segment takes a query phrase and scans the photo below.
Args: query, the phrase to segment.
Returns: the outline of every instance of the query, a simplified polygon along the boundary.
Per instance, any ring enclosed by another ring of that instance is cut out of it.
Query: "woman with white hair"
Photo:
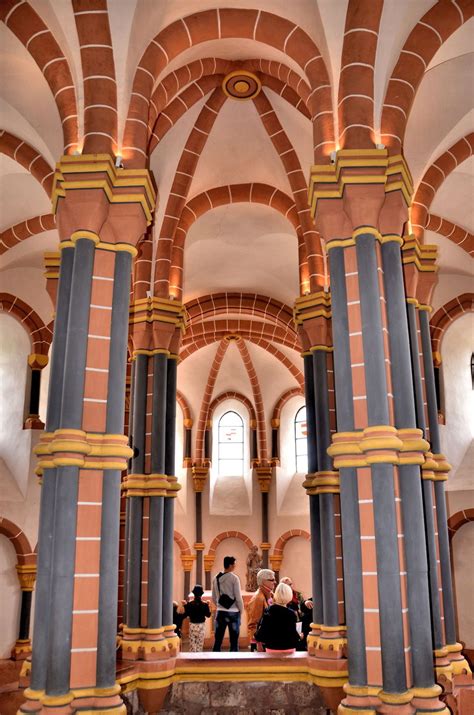
[[[273,597],[273,603],[264,614],[262,618],[258,629],[255,635],[255,639],[265,645],[267,653],[289,654],[293,653],[300,640],[296,625],[297,621],[296,614],[291,609],[287,608],[287,604],[291,601],[293,595],[291,587],[284,583],[280,582],[276,588]]]

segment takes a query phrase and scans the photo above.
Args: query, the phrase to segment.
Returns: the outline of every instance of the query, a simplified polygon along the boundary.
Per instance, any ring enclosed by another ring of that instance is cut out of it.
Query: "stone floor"
[[[20,705],[24,699],[24,690],[19,688],[19,675],[22,664],[22,661],[0,660],[0,715],[16,715]]]

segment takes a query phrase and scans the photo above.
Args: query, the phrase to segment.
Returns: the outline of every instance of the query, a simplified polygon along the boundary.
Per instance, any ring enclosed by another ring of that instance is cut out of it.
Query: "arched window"
[[[306,412],[306,407],[304,406],[297,411],[294,422],[295,440],[296,473],[306,473],[308,469],[307,431]]]
[[[243,476],[244,472],[244,426],[242,418],[234,411],[227,411],[220,419],[218,423],[218,472],[219,476]]]

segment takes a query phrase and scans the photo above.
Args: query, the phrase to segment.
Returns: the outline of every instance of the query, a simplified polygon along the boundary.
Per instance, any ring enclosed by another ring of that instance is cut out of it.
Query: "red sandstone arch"
[[[221,84],[223,75],[217,74],[211,74],[202,76],[189,85],[161,110],[155,122],[151,127],[149,123],[150,138],[148,148],[149,157],[169,130],[174,126],[185,113],[209,92]],[[293,89],[277,78],[259,73],[259,77],[263,85],[268,87],[281,96],[310,120],[310,116],[303,101]],[[235,63],[227,62],[230,69],[235,68]]]
[[[290,359],[268,340],[264,338],[259,334],[248,331],[241,331],[240,336],[259,346],[274,356],[287,368],[298,383],[303,387],[304,381],[304,377],[300,370],[292,363]],[[180,354],[180,359],[182,361],[198,350],[207,345],[222,339],[214,333],[206,335],[204,335],[182,350]]]
[[[149,44],[140,61],[134,80],[131,99],[124,137],[124,148],[127,152],[127,165],[133,167],[145,166],[148,127],[129,120],[141,117],[152,94],[154,82],[170,61],[189,48],[206,41],[228,38],[250,39],[267,44],[282,51],[294,60],[304,71],[310,82],[311,92],[308,99],[312,115],[315,141],[314,154],[316,161],[330,153],[334,147],[333,117],[320,113],[331,108],[330,82],[324,61],[316,45],[304,31],[290,21],[266,11],[229,8],[217,8],[196,13],[177,20],[162,30]]]
[[[257,316],[268,322],[275,323],[294,330],[293,315],[291,308],[285,304],[272,298],[259,294],[232,292],[225,292],[205,295],[190,301],[185,305],[190,325],[195,321],[201,321],[218,315],[231,314],[244,314]]]
[[[185,537],[178,531],[174,530],[174,541],[178,546],[182,555],[192,555],[191,549]]]
[[[226,99],[225,93],[218,87],[211,95],[202,109],[188,138],[180,158],[168,199],[164,217],[160,232],[155,263],[154,292],[156,296],[169,298],[169,274],[171,262],[171,254],[177,228],[188,194],[196,168],[199,159],[218,114]]]
[[[439,188],[453,170],[460,164],[473,154],[474,146],[474,133],[471,133],[458,141],[439,157],[428,169],[425,173],[414,195],[411,212],[411,221],[413,231],[421,241],[422,240],[431,204]]]
[[[51,90],[60,115],[63,131],[64,152],[71,155],[78,146],[78,131],[76,98],[74,83],[68,62],[53,35],[40,17],[25,0],[3,0],[0,6],[0,18],[26,48],[42,72]]]
[[[184,420],[192,420],[191,414],[191,410],[187,401],[184,395],[181,391],[177,390],[176,394],[176,398],[179,405],[182,411]]]
[[[84,100],[84,140],[83,153],[102,153],[115,154],[117,150],[117,94],[114,58],[106,0],[90,0],[86,3],[82,0],[72,0],[75,21],[80,47],[83,76]]]
[[[339,148],[374,148],[374,71],[380,21],[383,7],[383,0],[349,0],[346,17],[340,76],[338,103],[339,131]]]
[[[254,545],[250,538],[242,532],[238,531],[227,531],[219,534],[214,538],[209,548],[208,555],[211,556],[215,556],[216,550],[219,544],[225,540],[231,538],[241,539],[249,549],[250,550]]]
[[[256,421],[256,416],[255,409],[251,401],[245,396],[235,391],[227,391],[220,394],[215,398],[212,401],[209,406],[207,419],[210,420],[214,412],[218,405],[225,401],[234,399],[242,403],[248,411],[250,420]]]
[[[39,315],[26,303],[12,294],[6,293],[0,293],[0,312],[8,313],[18,320],[25,328],[29,334],[31,341],[33,353],[38,354],[47,355],[52,339],[52,331],[50,327],[45,325]]]
[[[9,539],[15,550],[17,557],[17,561],[19,565],[34,564],[36,563],[36,556],[30,544],[28,539],[22,529],[12,522],[4,517],[0,517],[0,533]]]
[[[276,404],[273,411],[272,420],[277,420],[280,418],[281,412],[286,403],[291,399],[296,396],[304,396],[304,392],[303,388],[299,387],[295,388],[292,388],[286,391],[281,395]]]
[[[159,116],[163,111],[170,119],[167,130],[172,127],[169,108],[173,105],[178,94],[188,109],[191,105],[186,102],[188,98],[194,103],[201,95],[202,85],[197,84],[192,94],[184,96],[183,88],[195,84],[204,77],[218,75],[225,75],[237,68],[258,72],[263,85],[268,87],[279,94],[307,117],[311,117],[307,104],[310,88],[300,75],[281,63],[265,60],[250,60],[243,62],[209,57],[193,61],[168,74],[157,85],[150,100],[150,106],[148,126],[149,136],[153,133]],[[155,146],[151,145],[150,155]],[[177,110],[174,106],[171,114]]]
[[[425,229],[433,231],[447,238],[467,252],[469,255],[474,256],[474,235],[469,232],[460,226],[451,222],[446,219],[433,214],[427,214]]]
[[[196,464],[202,464],[204,457],[204,435],[206,427],[206,422],[210,404],[216,380],[223,360],[229,346],[229,340],[222,338],[219,344],[209,371],[203,396],[200,409],[196,437]]]
[[[277,343],[293,349],[299,352],[300,346],[297,337],[292,329],[270,324],[255,320],[243,318],[219,318],[219,319],[197,322],[191,325],[184,336],[182,344],[183,348],[187,347],[192,343],[198,343],[202,338],[214,335],[214,340],[224,337],[229,334],[237,334],[243,337],[247,337],[250,334],[261,337],[269,341]]]
[[[153,243],[152,236],[147,233],[139,243],[137,247],[138,252],[135,260],[133,274],[133,300],[145,299],[148,292],[151,288],[152,258],[153,254]]]
[[[323,253],[320,237],[312,219],[307,197],[308,187],[297,155],[292,144],[284,130],[268,98],[263,91],[253,100],[263,125],[278,155],[287,174],[288,180],[291,187],[303,235],[308,271],[307,280],[301,280],[301,295],[308,291],[314,292],[323,287],[326,281]],[[300,266],[303,262],[301,252],[299,252]]]
[[[383,109],[381,123],[381,140],[388,148],[391,154],[400,153],[404,138],[409,115],[416,93],[431,60],[437,51],[446,40],[473,15],[474,6],[471,0],[457,0],[457,2],[436,2],[415,26],[405,43],[388,84]]]
[[[249,352],[244,340],[238,340],[237,345],[239,351],[250,381],[254,400],[257,423],[258,444],[257,457],[259,465],[265,466],[268,462],[267,437],[264,404],[258,377]]]
[[[34,178],[39,182],[49,197],[51,196],[54,171],[42,156],[42,155],[24,141],[4,130],[0,130],[0,152],[8,156],[17,162],[31,173]]]
[[[286,532],[279,537],[275,545],[274,550],[272,556],[281,556],[286,545],[288,541],[294,538],[299,537],[303,538],[308,541],[310,541],[310,535],[307,531],[300,529],[293,529]]]
[[[259,183],[249,183],[215,187],[193,197],[182,209],[179,221],[176,227],[174,241],[172,245],[169,292],[178,299],[182,299],[184,250],[187,234],[193,223],[207,212],[224,205],[243,203],[259,204],[267,206],[281,213],[292,225],[296,232],[298,240],[300,283],[302,291],[307,280],[307,261],[303,234],[301,228],[299,215],[294,200],[275,187]]]
[[[14,225],[0,233],[0,256],[10,248],[27,239],[44,231],[52,230],[56,227],[55,220],[55,216],[51,214],[44,214],[26,220]]]
[[[457,531],[466,523],[474,521],[474,508],[470,508],[465,510],[459,511],[452,515],[448,519],[448,532],[450,540],[451,540]]]
[[[436,367],[441,364],[441,346],[443,338],[447,329],[456,319],[465,314],[474,311],[474,293],[466,293],[456,297],[437,310],[431,319],[430,326],[433,356]]]

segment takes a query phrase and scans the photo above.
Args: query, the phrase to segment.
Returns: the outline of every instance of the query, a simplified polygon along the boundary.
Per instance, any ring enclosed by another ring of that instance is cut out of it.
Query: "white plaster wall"
[[[280,417],[280,467],[276,468],[277,515],[281,516],[298,515],[307,515],[309,511],[308,498],[302,484],[306,475],[296,472],[296,463],[294,433],[294,420],[297,412],[305,403],[304,396],[295,396],[284,405]]]
[[[306,598],[312,596],[311,575],[311,557],[310,542],[301,537],[296,537],[291,539],[286,543],[283,554],[283,559],[280,571],[280,577],[289,576],[292,578],[295,589],[301,591]]]
[[[1,498],[10,501],[23,501],[27,491],[31,441],[32,435],[30,430],[23,430],[25,403],[25,392],[27,377],[27,357],[30,352],[30,340],[28,334],[16,319],[8,315],[0,314],[0,492]]]
[[[459,639],[470,649],[474,648],[474,610],[471,605],[474,591],[474,572],[472,568],[472,557],[474,553],[474,522],[469,522],[461,527],[455,534],[452,541],[452,551],[455,594],[457,610],[458,634]]]
[[[8,539],[2,535],[0,538],[0,592],[1,596],[0,621],[0,659],[6,659],[10,657],[11,651],[15,643],[18,636],[20,605],[20,597],[21,592],[15,566],[17,562],[17,558],[14,548]]]
[[[449,273],[440,273],[438,283],[433,293],[432,306],[434,312],[451,300],[457,296],[474,291],[474,279],[472,275],[464,275]],[[470,264],[471,260],[466,253],[465,263]]]
[[[463,480],[457,472],[474,437],[474,392],[472,385],[470,366],[471,355],[474,350],[474,314],[468,314],[455,320],[446,332],[441,345],[442,363],[442,370],[444,385],[445,409],[445,425],[440,425],[441,443],[442,449],[453,469],[448,484],[448,489],[464,488],[474,488],[474,478],[472,468],[470,475],[465,473]]]

